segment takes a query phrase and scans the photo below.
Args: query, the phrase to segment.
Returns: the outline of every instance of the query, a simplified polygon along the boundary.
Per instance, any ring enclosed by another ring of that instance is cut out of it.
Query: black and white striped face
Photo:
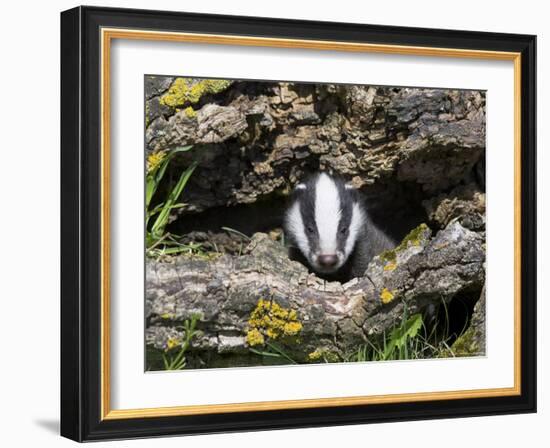
[[[325,173],[321,173],[312,177],[305,182],[295,186],[294,199],[286,214],[285,221],[285,231],[291,244],[299,249],[314,270],[320,273],[329,274],[337,272],[346,262],[348,258],[353,251],[359,234],[362,230],[365,219],[365,214],[359,200],[357,192],[339,180],[332,177]]]

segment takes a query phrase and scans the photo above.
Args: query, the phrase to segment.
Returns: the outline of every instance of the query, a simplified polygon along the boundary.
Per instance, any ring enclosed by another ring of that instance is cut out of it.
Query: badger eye
[[[311,226],[307,226],[307,229],[306,227],[307,232],[311,234],[314,233],[314,228]]]
[[[340,233],[343,235],[347,233],[346,232],[348,231],[348,228],[346,227],[344,227],[340,229]]]

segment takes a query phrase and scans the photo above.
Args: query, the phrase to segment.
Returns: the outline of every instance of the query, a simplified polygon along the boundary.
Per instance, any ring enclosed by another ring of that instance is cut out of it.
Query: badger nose
[[[318,256],[318,263],[324,267],[331,267],[335,266],[338,260],[337,255],[335,254],[323,254]]]

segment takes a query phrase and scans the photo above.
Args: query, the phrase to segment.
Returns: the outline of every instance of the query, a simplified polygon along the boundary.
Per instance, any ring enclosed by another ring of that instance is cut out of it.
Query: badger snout
[[[335,267],[338,263],[338,256],[335,254],[322,254],[317,257],[317,261],[320,266],[325,269],[330,269]]]

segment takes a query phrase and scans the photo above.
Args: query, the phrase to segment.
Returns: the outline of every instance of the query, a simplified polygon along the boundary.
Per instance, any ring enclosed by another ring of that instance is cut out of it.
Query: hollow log
[[[253,203],[271,198],[275,195],[284,195],[310,171],[323,170],[339,173],[364,190],[369,190],[388,204],[404,195],[400,185],[409,184],[418,189],[422,200],[427,200],[465,181],[470,182],[475,190],[483,193],[483,162],[485,146],[485,93],[481,91],[405,88],[376,86],[235,81],[212,87],[212,80],[158,77],[147,77],[146,87],[147,107],[146,147],[149,152],[168,151],[180,146],[193,145],[193,150],[180,156],[180,163],[187,164],[192,160],[199,160],[199,165],[185,190],[186,206],[174,211],[181,214],[202,212],[211,208]]]
[[[170,341],[181,341],[184,337],[183,322],[199,315],[198,328],[201,333],[193,339],[187,356],[189,367],[258,365],[272,362],[254,352],[270,341],[277,343],[293,361],[306,362],[328,357],[332,360],[344,360],[369,340],[379,338],[400,322],[403,316],[426,311],[443,303],[448,303],[459,294],[470,293],[479,295],[485,281],[483,235],[462,226],[458,220],[453,220],[446,227],[435,234],[425,225],[420,226],[408,235],[396,249],[377,256],[370,264],[364,276],[343,284],[321,280],[297,262],[290,261],[283,246],[262,233],[255,234],[242,255],[222,255],[212,260],[179,255],[168,262],[148,259],[146,270],[146,344],[151,351],[165,352]],[[292,325],[291,337],[286,337],[284,330],[258,326],[253,313],[263,306],[263,313],[278,313]],[[250,336],[255,328],[262,336],[260,342]]]

